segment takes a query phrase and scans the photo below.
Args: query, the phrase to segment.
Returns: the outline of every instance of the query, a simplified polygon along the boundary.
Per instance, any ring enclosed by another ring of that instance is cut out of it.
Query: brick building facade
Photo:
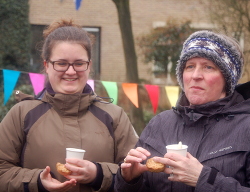
[[[83,0],[79,9],[77,11],[73,0],[29,0],[30,8],[29,18],[32,26],[42,26],[50,24],[54,20],[62,18],[71,18],[84,27],[92,28],[98,30],[98,37],[100,37],[100,53],[97,57],[100,65],[99,69],[100,75],[96,76],[99,80],[122,82],[126,81],[126,75],[125,62],[119,25],[116,7],[112,0]],[[171,17],[180,20],[191,20],[193,25],[199,28],[207,28],[210,26],[208,18],[206,17],[203,5],[199,3],[199,0],[130,0],[130,7],[132,23],[134,38],[149,32],[154,27],[156,27],[165,23],[167,19]],[[139,56],[138,59],[138,64],[139,78],[148,80],[151,84],[166,84],[165,80],[156,79],[152,73],[150,73],[152,66],[143,64]],[[35,41],[38,39],[32,39]]]

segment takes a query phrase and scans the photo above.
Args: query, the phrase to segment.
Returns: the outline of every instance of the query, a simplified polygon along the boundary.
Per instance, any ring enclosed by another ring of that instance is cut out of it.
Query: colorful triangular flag
[[[109,97],[113,99],[113,103],[116,104],[117,104],[118,96],[118,91],[117,84],[116,82],[102,81],[101,81],[107,92],[109,96]]]
[[[153,109],[154,115],[156,112],[158,107],[159,95],[159,87],[156,85],[145,85],[145,87],[149,95],[150,99]]]
[[[122,87],[124,92],[126,95],[130,100],[137,108],[139,107],[138,100],[138,94],[137,87],[138,85],[134,83],[122,83]]]
[[[4,105],[6,104],[9,99],[9,98],[11,95],[16,85],[18,79],[20,75],[20,72],[18,71],[8,70],[4,69],[3,71],[4,83]]]
[[[83,0],[74,0],[75,2],[75,6],[76,10],[80,10],[79,9],[81,5],[81,1]]]
[[[45,81],[45,75],[36,73],[29,73],[29,75],[34,91],[35,95],[36,95],[43,90]]]
[[[91,80],[91,79],[87,81],[87,84],[90,85],[90,86],[94,92],[94,80]]]
[[[179,96],[179,87],[177,86],[165,86],[166,93],[168,97],[169,101],[171,105],[171,106],[175,106]]]

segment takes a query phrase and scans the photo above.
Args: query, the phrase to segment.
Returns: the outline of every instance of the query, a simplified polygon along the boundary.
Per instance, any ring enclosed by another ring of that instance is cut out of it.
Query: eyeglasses
[[[78,72],[86,71],[87,70],[89,65],[89,61],[79,61],[72,63],[71,63],[64,61],[54,61],[48,60],[48,62],[50,62],[53,66],[54,70],[58,71],[59,72],[66,72],[69,68],[71,65],[75,71]]]

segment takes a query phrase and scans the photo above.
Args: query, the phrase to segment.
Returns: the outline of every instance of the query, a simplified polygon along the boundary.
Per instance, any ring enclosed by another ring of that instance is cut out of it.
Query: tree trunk
[[[131,18],[130,13],[129,0],[112,0],[115,4],[117,8],[119,23],[122,39],[125,58],[126,68],[126,73],[127,81],[131,83],[139,83],[138,71],[137,64],[137,59],[135,49],[133,34],[132,29]],[[136,108],[131,102],[130,113],[130,117],[131,121],[135,128],[135,129],[139,135],[142,131],[145,125],[144,121],[143,120],[143,116],[142,107],[139,98],[139,108]],[[139,91],[138,89],[138,93],[139,95]]]

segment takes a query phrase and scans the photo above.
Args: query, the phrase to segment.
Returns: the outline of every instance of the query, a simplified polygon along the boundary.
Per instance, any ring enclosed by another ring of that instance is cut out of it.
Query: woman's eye
[[[69,63],[59,62],[55,64],[58,64],[56,65],[63,66],[67,66],[68,64]]]
[[[186,70],[191,69],[195,67],[193,65],[189,65],[184,68],[188,69]]]
[[[73,64],[77,67],[80,67],[84,65],[84,63],[82,62],[78,62],[76,63]]]
[[[213,67],[211,66],[207,66],[204,68],[209,69],[213,69]]]

